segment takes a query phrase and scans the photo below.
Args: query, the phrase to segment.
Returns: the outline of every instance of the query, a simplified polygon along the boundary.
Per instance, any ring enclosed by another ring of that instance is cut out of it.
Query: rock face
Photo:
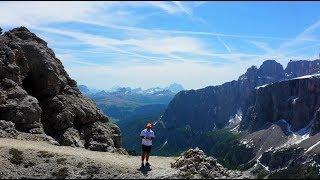
[[[286,69],[285,70],[286,75],[289,79],[305,75],[311,74],[315,74],[320,73],[320,60],[318,59],[319,60],[309,61],[305,60],[293,61],[291,60],[288,64]]]
[[[62,145],[66,145],[83,147],[94,150],[105,151],[124,151],[121,147],[121,133],[119,128],[115,125],[109,122],[108,118],[97,107],[93,101],[83,96],[77,87],[77,83],[69,77],[60,60],[56,58],[54,53],[51,49],[47,47],[47,43],[41,39],[24,27],[20,27],[9,31],[0,36],[0,120],[14,123],[16,131],[34,134],[45,134],[52,137]]]
[[[312,78],[296,79],[279,82],[257,89],[256,92],[255,100],[251,101],[252,105],[245,110],[242,122],[241,123],[241,129],[243,130],[247,129],[252,132],[265,128],[265,125],[276,122],[280,120],[285,120],[289,122],[292,131],[296,131],[305,127],[310,123],[315,123],[316,125],[313,129],[313,135],[320,130],[317,124],[319,121],[318,114],[320,110],[320,98],[319,94],[320,90],[320,79],[317,75]]]
[[[245,74],[241,75],[237,81],[228,82],[218,86],[208,86],[208,87],[196,90],[182,91],[176,95],[170,103],[161,120],[168,126],[179,127],[189,124],[195,132],[210,130],[215,126],[222,127],[227,123],[229,119],[237,113],[245,104],[246,99],[249,97],[256,87],[272,83],[290,79],[301,76],[320,72],[320,60],[308,61],[304,60],[296,61],[290,61],[284,71],[282,65],[273,60],[267,60],[258,68],[254,66],[250,67]]]
[[[261,65],[259,69],[254,66],[250,67],[245,74],[239,77],[238,81],[231,81],[218,86],[209,86],[205,88],[197,90],[182,91],[176,95],[169,105],[162,118],[162,121],[169,127],[181,127],[189,124],[193,130],[197,132],[210,130],[217,126],[221,128],[227,123],[231,116],[235,115],[243,104],[245,100],[250,94],[255,87],[273,82],[280,81],[285,79],[285,74],[282,65],[273,60],[267,60]]]

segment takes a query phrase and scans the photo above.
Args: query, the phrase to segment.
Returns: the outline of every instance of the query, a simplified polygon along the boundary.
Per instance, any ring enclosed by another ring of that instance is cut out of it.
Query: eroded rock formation
[[[116,151],[127,153],[121,147],[121,132],[118,126],[111,123],[93,101],[83,96],[77,87],[77,83],[69,77],[60,60],[56,58],[52,49],[48,48],[46,42],[24,27],[20,27],[9,31],[0,36],[0,119],[3,125],[6,122],[12,122],[17,131],[32,134],[49,135],[45,138],[53,137],[60,145],[66,145],[84,147],[92,150],[105,151],[111,152]],[[12,127],[11,123],[5,127]]]

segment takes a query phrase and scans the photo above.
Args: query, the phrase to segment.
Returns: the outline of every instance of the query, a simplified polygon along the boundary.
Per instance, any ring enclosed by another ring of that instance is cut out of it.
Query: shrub
[[[17,165],[21,164],[23,161],[23,152],[18,150],[19,149],[12,148],[9,150],[9,154],[10,154],[13,156],[10,158],[10,162]]]
[[[23,166],[26,168],[36,165],[35,164],[34,162],[33,162],[29,162]]]
[[[48,158],[53,157],[54,157],[54,154],[50,153],[47,151],[39,151],[38,154],[39,152],[38,157]]]
[[[128,154],[132,156],[137,156],[137,154],[136,150],[128,150]]]
[[[65,179],[67,177],[69,172],[67,167],[62,167],[64,168],[61,168],[57,171],[52,173],[53,177],[53,178],[58,179]]]
[[[58,164],[65,164],[65,163],[67,159],[65,158],[58,158],[57,161]]]
[[[81,168],[82,167],[84,163],[83,162],[79,162],[76,167],[79,168]]]
[[[95,174],[99,174],[100,172],[100,167],[94,166],[95,165],[90,165],[86,167],[87,173],[91,175]]]

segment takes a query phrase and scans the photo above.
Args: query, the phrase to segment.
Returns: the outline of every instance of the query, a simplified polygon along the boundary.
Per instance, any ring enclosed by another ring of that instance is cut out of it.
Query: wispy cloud
[[[267,43],[263,42],[254,41],[250,41],[250,42],[266,52],[266,53],[271,54],[272,54],[276,51],[275,50],[269,47]]]
[[[150,60],[162,61],[167,59],[160,56],[159,57],[142,55],[142,53],[146,52],[158,54],[165,55],[177,60],[184,60],[176,55],[172,55],[173,53],[178,52],[182,52],[206,55],[211,54],[205,48],[201,42],[195,38],[187,37],[162,37],[161,39],[155,38],[140,39],[136,39],[120,40],[103,36],[99,36],[91,34],[79,32],[60,30],[58,29],[48,28],[32,27],[35,29],[51,33],[54,33],[62,35],[71,37],[79,41],[93,46],[107,48],[107,50],[112,50],[120,53],[132,55],[142,58]],[[130,51],[120,47],[126,46],[126,49],[133,49],[135,52]]]
[[[231,48],[219,37],[221,36],[216,36],[219,42],[221,42],[225,48],[226,48],[229,53],[231,53]]]
[[[304,51],[305,50],[315,47],[319,47],[320,43],[314,44],[314,42],[319,42],[320,39],[315,35],[318,34],[317,30],[319,30],[320,24],[320,20],[306,28],[303,32],[299,33],[296,37],[292,39],[288,39],[279,44],[279,47],[274,48],[270,48],[268,44],[269,43],[257,41],[249,41],[257,47],[265,51],[265,53],[262,57],[269,57],[269,58],[273,57],[278,59],[283,62],[287,62],[287,59],[305,59],[316,58],[318,57],[317,53],[311,56],[302,55],[305,53],[299,54],[295,54],[295,53]],[[312,43],[311,45],[309,44],[308,46],[308,43]]]
[[[183,5],[182,2],[174,1],[173,2],[167,1],[149,1],[146,3],[148,3],[153,6],[157,7],[165,11],[170,14],[180,13],[184,13],[191,16],[192,14],[192,10],[189,8]]]
[[[306,41],[314,42],[318,42],[320,41],[320,37],[314,37],[314,31],[316,30],[320,30],[318,29],[320,26],[320,20],[318,20],[318,21],[308,27],[302,32],[295,37],[295,38],[286,42],[282,44],[281,44],[280,48],[282,49],[286,49],[300,44]],[[317,32],[318,34],[320,33],[318,32]]]
[[[181,11],[182,11],[188,15],[191,16],[193,15],[192,9],[188,8],[188,7],[183,5],[182,2],[178,1],[173,1],[173,3],[179,7]]]

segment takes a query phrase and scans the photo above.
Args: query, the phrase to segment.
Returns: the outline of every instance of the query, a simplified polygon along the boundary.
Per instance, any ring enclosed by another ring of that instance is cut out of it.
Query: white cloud
[[[64,2],[64,1],[45,2],[37,1],[31,1],[27,2],[0,2],[0,12],[2,12],[1,23],[3,25],[9,26],[34,25],[40,25],[52,23],[57,22],[64,22],[73,21],[77,19],[85,19],[99,11],[102,5],[110,3],[111,2],[95,2],[83,1],[79,2],[71,1]]]
[[[160,7],[168,13],[184,12],[181,8],[171,3],[171,5],[166,2],[128,2],[106,1],[36,1],[16,2],[0,2],[1,22],[2,26],[16,27],[17,26],[32,26],[47,25],[51,23],[74,22],[95,22],[93,21],[102,22],[108,24],[121,24],[123,23],[129,25],[135,24],[135,21],[142,19],[144,15],[140,17],[131,13],[130,7],[142,7],[149,6]]]

